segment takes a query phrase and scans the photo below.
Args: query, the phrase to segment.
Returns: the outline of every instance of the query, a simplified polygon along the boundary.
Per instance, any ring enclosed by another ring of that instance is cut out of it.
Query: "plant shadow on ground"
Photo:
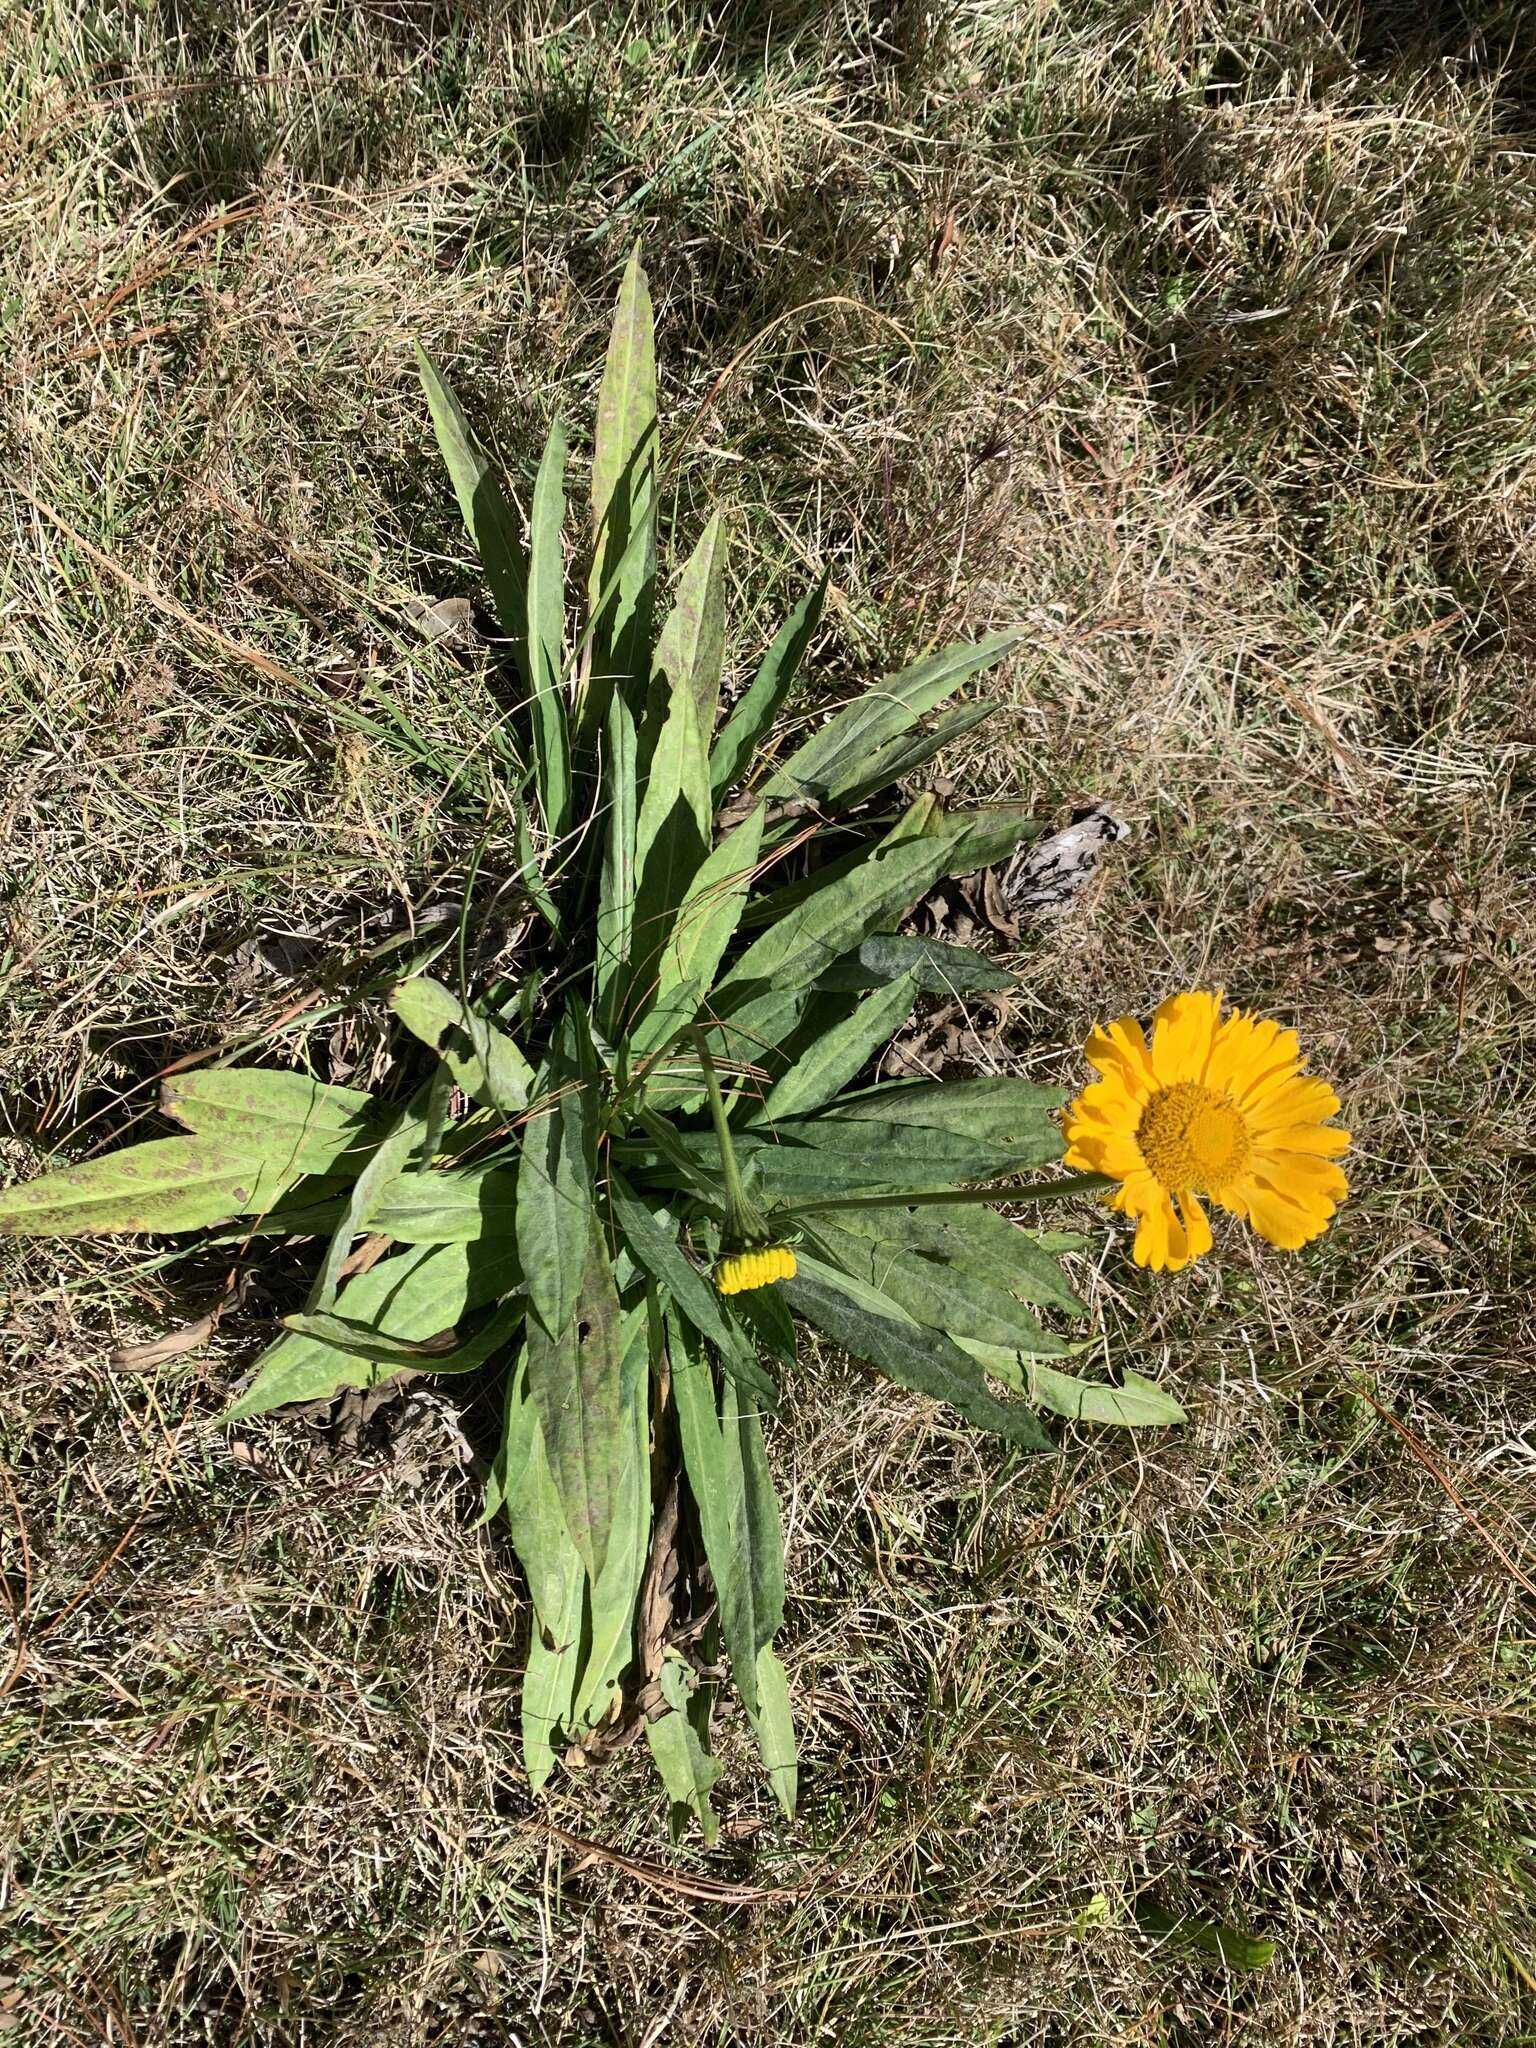
[[[790,1666],[806,1743],[806,1819],[788,1831],[736,1772],[719,1856],[667,1849],[658,1799],[626,1758],[530,1811],[515,1768],[517,1585],[463,1475],[312,1456],[300,1425],[211,1426],[295,1265],[262,1260],[267,1286],[201,1353],[135,1372],[109,1353],[205,1307],[225,1269],[147,1272],[143,1246],[6,1252],[6,1586],[26,1614],[27,1657],[1,1718],[7,2016],[36,2039],[431,2044],[497,2040],[914,2043],[1494,2043],[1533,2034],[1531,1629],[1495,1543],[1529,1576],[1531,1208],[1531,36],[1516,10],[1371,8],[1011,10],[660,9],[631,34],[545,9],[68,9],[38,0],[11,18],[3,289],[18,341],[5,415],[17,543],[3,566],[6,1174],[114,1131],[170,1057],[255,1040],[358,1084],[396,1076],[400,1047],[350,982],[283,1022],[312,980],[458,905],[481,846],[477,904],[495,903],[510,820],[489,739],[512,709],[481,649],[427,646],[408,601],[479,596],[408,362],[413,335],[444,358],[521,494],[553,413],[586,435],[614,275],[639,237],[656,286],[679,539],[719,500],[737,518],[735,675],[817,566],[834,569],[815,680],[839,695],[936,638],[1025,620],[1034,630],[981,741],[945,765],[976,796],[1114,799],[1138,830],[1091,905],[1028,942],[1010,1060],[1054,1080],[1093,1019],[1201,981],[1294,1017],[1350,1105],[1357,1193],[1326,1241],[1293,1263],[1223,1240],[1219,1260],[1154,1286],[1113,1242],[1080,1271],[1114,1356],[1171,1382],[1193,1418],[1177,1435],[1071,1437],[1061,1461],[1016,1461],[832,1357],[805,1361],[770,1447],[790,1504]],[[1142,1929],[1148,1902],[1276,1938],[1267,1970],[1226,1970]]]

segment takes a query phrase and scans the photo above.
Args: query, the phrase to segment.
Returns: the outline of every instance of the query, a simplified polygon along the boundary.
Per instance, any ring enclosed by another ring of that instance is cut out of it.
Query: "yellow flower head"
[[[794,1252],[786,1245],[769,1245],[728,1255],[720,1259],[715,1270],[715,1283],[718,1291],[724,1295],[756,1290],[780,1280],[793,1278],[798,1270]]]
[[[1106,1197],[1112,1206],[1139,1219],[1133,1255],[1139,1265],[1173,1272],[1211,1248],[1212,1236],[1200,1195],[1247,1220],[1271,1244],[1293,1250],[1322,1233],[1349,1187],[1335,1157],[1348,1149],[1349,1133],[1325,1123],[1341,1106],[1329,1084],[1304,1074],[1297,1034],[1238,1010],[1221,1019],[1221,994],[1198,991],[1172,996],[1156,1010],[1150,1045],[1136,1020],[1124,1017],[1091,1033],[1084,1054],[1100,1075],[1066,1110],[1067,1165],[1111,1176],[1121,1184]]]

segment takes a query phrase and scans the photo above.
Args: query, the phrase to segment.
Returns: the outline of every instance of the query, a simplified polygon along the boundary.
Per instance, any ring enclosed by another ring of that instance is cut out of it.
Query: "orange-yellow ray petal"
[[[1152,1069],[1159,1083],[1165,1086],[1183,1080],[1202,1080],[1209,1060],[1220,1009],[1220,994],[1207,991],[1188,991],[1166,999],[1155,1012],[1151,1051]]]

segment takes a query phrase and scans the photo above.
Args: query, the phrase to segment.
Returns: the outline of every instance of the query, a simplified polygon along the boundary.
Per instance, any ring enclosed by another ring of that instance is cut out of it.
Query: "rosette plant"
[[[294,1071],[210,1064],[166,1084],[161,1106],[186,1133],[139,1144],[0,1194],[0,1229],[37,1234],[225,1230],[320,1247],[314,1281],[227,1411],[232,1421],[400,1374],[494,1372],[505,1384],[505,1425],[489,1478],[487,1515],[503,1516],[532,1597],[521,1717],[528,1779],[537,1790],[563,1753],[598,1753],[643,1729],[681,1825],[691,1810],[712,1839],[710,1703],[726,1666],[785,1811],[795,1810],[796,1754],[785,1673],[773,1646],[784,1603],[782,1532],[762,1431],[806,1328],[1028,1452],[1053,1447],[1041,1412],[1125,1425],[1179,1420],[1179,1409],[1144,1379],[1090,1385],[1065,1369],[1077,1346],[1052,1323],[1081,1313],[1057,1256],[1078,1241],[1004,1213],[1108,1180],[1062,1174],[1061,1093],[1008,1075],[938,1082],[860,1080],[924,991],[1000,985],[997,963],[898,930],[933,884],[1009,856],[1033,828],[1018,810],[869,805],[987,713],[984,702],[928,718],[1016,644],[1010,633],[931,653],[780,746],[775,729],[821,617],[826,578],[800,600],[725,717],[719,701],[726,634],[726,522],[711,518],[663,600],[657,574],[658,445],[651,304],[638,257],[625,272],[597,408],[584,588],[566,576],[566,435],[554,426],[536,476],[526,530],[440,372],[420,357],[433,425],[486,581],[522,706],[519,864],[542,927],[513,1000],[494,1006],[423,974],[394,988],[393,1013],[433,1056],[416,1091],[392,1103]]]

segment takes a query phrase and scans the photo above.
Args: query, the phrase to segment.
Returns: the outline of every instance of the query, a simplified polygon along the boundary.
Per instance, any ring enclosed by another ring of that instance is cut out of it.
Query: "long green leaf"
[[[1002,1074],[935,1083],[907,1082],[877,1086],[841,1098],[822,1113],[827,1120],[938,1130],[975,1139],[1012,1153],[1023,1166],[1059,1160],[1064,1147],[1058,1116],[1066,1098],[1063,1090]]]
[[[736,1383],[772,1409],[777,1407],[777,1391],[771,1378],[758,1362],[751,1344],[726,1309],[711,1283],[693,1266],[668,1225],[615,1173],[608,1184],[614,1219],[637,1265],[649,1275],[687,1321],[720,1352],[725,1370]]]
[[[936,721],[931,727],[901,736],[856,763],[849,764],[831,801],[847,809],[873,794],[897,784],[995,714],[996,703],[987,701],[963,707]]]
[[[508,1291],[522,1281],[515,1243],[517,1175],[507,1169],[484,1167],[452,1172],[403,1172],[367,1211],[362,1228],[408,1244],[467,1243],[487,1239],[495,1241],[498,1255],[507,1261]]]
[[[1127,1369],[1120,1385],[1088,1382],[1010,1350],[970,1340],[956,1332],[956,1342],[991,1374],[1025,1396],[1031,1403],[1071,1420],[1127,1427],[1170,1426],[1188,1419],[1180,1404],[1150,1380]]]
[[[369,1327],[382,1336],[418,1344],[456,1326],[465,1313],[494,1299],[504,1290],[504,1263],[477,1245],[425,1246],[387,1258],[347,1282],[337,1296],[336,1311],[350,1323]],[[226,1412],[223,1420],[235,1421],[295,1402],[327,1398],[343,1388],[375,1385],[400,1368],[383,1367],[308,1336],[284,1335],[262,1356],[254,1379]]]
[[[364,1361],[437,1374],[459,1374],[478,1369],[511,1340],[523,1322],[524,1310],[520,1300],[497,1310],[471,1339],[445,1350],[380,1334],[370,1326],[333,1313],[295,1314],[283,1318],[285,1328]]]
[[[953,1271],[960,1283],[975,1279],[1007,1293],[1078,1316],[1085,1313],[1083,1305],[1069,1287],[1054,1258],[1034,1234],[993,1209],[978,1206],[851,1209],[836,1213],[838,1227],[934,1260]]]
[[[564,670],[564,564],[562,537],[565,510],[564,477],[567,449],[563,426],[557,419],[552,426],[536,479],[531,508],[527,593],[530,711],[538,789],[546,830],[558,843],[573,823],[573,797]]]
[[[592,737],[605,727],[609,697],[616,684],[628,695],[632,710],[639,714],[649,673],[650,617],[654,598],[657,435],[653,316],[647,282],[636,250],[627,266],[620,289],[597,406],[592,477],[592,505],[596,540],[590,585],[592,621],[591,664],[583,711],[584,731]]]
[[[825,971],[814,984],[818,991],[844,993],[878,988],[909,974],[920,992],[949,995],[981,991],[999,991],[1013,987],[1019,980],[1017,973],[970,948],[934,939],[876,933]]]
[[[632,1056],[642,1058],[673,1038],[693,1017],[737,928],[760,852],[766,811],[761,805],[704,857],[683,897],[659,961],[654,994],[630,1038]]]
[[[648,1744],[672,1805],[672,1832],[675,1841],[680,1833],[680,1819],[691,1813],[698,1820],[706,1847],[712,1847],[718,1838],[719,1820],[710,1803],[710,1790],[721,1775],[721,1766],[707,1751],[690,1712],[694,1679],[674,1655],[662,1666],[661,1685],[669,1710],[645,1724]]]
[[[525,1126],[518,1172],[517,1239],[531,1305],[547,1337],[558,1338],[572,1321],[590,1256],[594,1215],[595,1142],[591,1090],[575,1055],[568,1016],[539,1074],[532,1113]]]
[[[867,936],[902,916],[944,872],[950,837],[901,841],[892,846],[873,848],[858,866],[819,889],[791,909],[750,946],[715,992],[714,1008],[721,1016],[731,1016],[758,1000],[805,987]]]
[[[501,1466],[500,1491],[516,1553],[528,1579],[534,1609],[521,1709],[524,1762],[532,1792],[538,1792],[547,1780],[555,1762],[554,1742],[560,1730],[570,1730],[581,1659],[581,1630],[587,1583],[585,1568],[569,1532],[547,1453],[525,1356],[509,1378]]]
[[[917,976],[908,974],[880,987],[851,1013],[817,1039],[773,1086],[763,1105],[760,1120],[767,1123],[817,1110],[833,1098],[860,1072],[877,1050],[886,1045],[910,1014],[918,986]]]
[[[1053,1357],[1069,1354],[1075,1347],[1042,1326],[1013,1296],[971,1273],[960,1274],[904,1245],[847,1230],[827,1216],[815,1218],[814,1239],[842,1270],[886,1295],[916,1321],[941,1332],[968,1350],[970,1341],[996,1347],[1012,1354]]]
[[[751,683],[736,703],[713,746],[710,765],[712,787],[715,803],[748,772],[754,755],[766,741],[794,685],[807,650],[818,629],[831,574],[825,569],[815,585],[799,600],[765,654]]]
[[[776,1797],[788,1819],[795,1819],[798,1788],[797,1747],[787,1680],[783,1665],[770,1645],[764,1645],[758,1652],[756,1672],[759,1707],[752,1720],[761,1755]]]
[[[292,1150],[271,1161],[242,1139],[189,1137],[154,1140],[0,1191],[0,1235],[43,1236],[186,1231],[268,1211],[303,1175],[282,1163]]]
[[[587,1251],[570,1317],[553,1336],[536,1316],[528,1322],[528,1367],[530,1384],[539,1409],[544,1441],[569,1531],[592,1580],[602,1571],[615,1519],[627,1451],[621,1408],[623,1353],[619,1306],[612,1266],[596,1215],[589,1210]],[[532,1258],[525,1241],[522,1248],[531,1273]]]
[[[621,1675],[633,1658],[636,1608],[648,1558],[651,1517],[650,1462],[650,1346],[648,1313],[644,1304],[623,1319],[620,1424],[625,1453],[616,1496],[608,1551],[601,1570],[589,1587],[583,1671],[572,1701],[572,1717],[578,1725],[593,1726],[603,1721],[611,1709]]]
[[[449,989],[425,976],[416,976],[396,986],[389,999],[392,1011],[412,1034],[439,1054],[457,1084],[473,1099],[507,1116],[519,1114],[528,1106],[534,1075],[527,1060],[506,1032],[479,1015]]]
[[[855,785],[877,751],[904,733],[975,674],[1004,658],[1023,638],[1022,632],[997,633],[974,645],[956,644],[881,682],[835,715],[782,764],[762,787],[764,796],[779,799],[809,798],[826,803],[836,802],[844,789]]]
[[[479,445],[463,411],[442,374],[418,344],[415,353],[438,444],[451,479],[466,528],[478,552],[502,634],[509,640],[526,687],[529,682],[527,600],[527,571],[517,521],[491,464]]]
[[[711,823],[707,760],[692,693],[685,686],[674,691],[647,770],[636,826],[634,923],[631,941],[631,1004],[642,1002],[655,991],[664,950],[673,930],[676,912],[695,881],[709,851]]]
[[[632,949],[635,908],[637,811],[639,802],[637,725],[634,711],[622,695],[614,695],[609,702],[602,779],[606,816],[603,857],[595,932],[595,1013],[600,1027],[611,1036],[616,1034]]]
[[[707,1352],[687,1325],[675,1316],[669,1320],[672,1360],[672,1388],[684,1463],[718,1600],[721,1623],[737,1686],[749,1713],[758,1713],[757,1652],[773,1638],[782,1617],[784,1595],[782,1533],[764,1454],[756,1405],[745,1389],[726,1385],[722,1409]]]
[[[791,1306],[840,1347],[868,1361],[893,1381],[948,1403],[974,1425],[1000,1435],[1021,1448],[1037,1452],[1055,1449],[1033,1412],[1018,1404],[1004,1404],[987,1390],[979,1364],[938,1331],[918,1325],[888,1297],[806,1253],[800,1253],[797,1277],[782,1284]]]
[[[334,1303],[343,1267],[368,1213],[402,1171],[415,1161],[427,1166],[436,1143],[441,1085],[435,1075],[401,1106],[353,1184],[307,1297],[304,1309],[309,1313],[329,1311]]]
[[[161,1088],[161,1110],[198,1136],[238,1142],[285,1171],[313,1173],[337,1170],[359,1156],[376,1132],[375,1100],[365,1092],[320,1083],[305,1074],[241,1067],[197,1069],[165,1080]]]
[[[693,699],[697,726],[706,746],[716,720],[725,646],[725,565],[729,535],[722,513],[713,513],[677,581],[673,606],[658,635],[653,668],[653,700],[664,714],[677,690],[687,690]]]

